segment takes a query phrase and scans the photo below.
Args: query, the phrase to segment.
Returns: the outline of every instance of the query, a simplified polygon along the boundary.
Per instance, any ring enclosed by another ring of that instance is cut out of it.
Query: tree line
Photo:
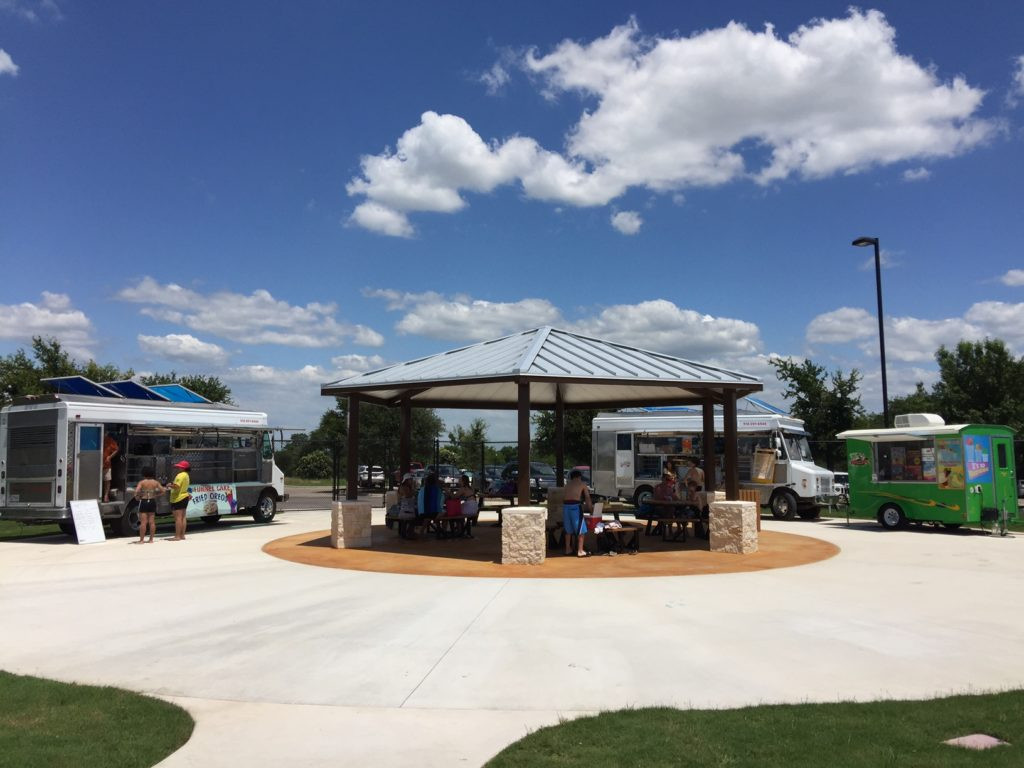
[[[1016,358],[1001,339],[986,339],[978,342],[962,341],[952,348],[941,346],[935,354],[940,376],[930,389],[919,381],[912,393],[890,398],[890,414],[925,412],[940,414],[947,423],[1000,423],[1024,434],[1024,357]],[[845,429],[882,427],[882,414],[864,410],[859,392],[860,371],[829,370],[812,360],[794,361],[777,357],[772,362],[793,416],[803,420],[810,435],[821,447],[816,458],[827,466],[841,466],[845,447],[834,437]],[[8,405],[13,398],[47,392],[41,379],[79,374],[97,382],[130,379],[135,371],[90,360],[83,363],[74,360],[55,338],[33,337],[30,349],[0,357],[0,405]],[[440,441],[438,462],[477,470],[482,452],[485,464],[504,464],[517,458],[515,443],[496,444],[489,438],[487,424],[481,417],[447,431],[446,441],[443,421],[434,409],[413,408],[411,446],[413,459],[433,464],[436,441]],[[347,449],[348,399],[337,397],[334,406],[323,413],[316,428],[307,433],[296,433],[277,453],[277,462],[286,475],[316,478],[331,477],[333,451]],[[360,409],[360,463],[397,468],[400,421],[399,409],[365,404]],[[568,410],[565,415],[565,466],[591,463],[591,423],[597,410]],[[178,382],[214,402],[233,404],[231,390],[217,376],[179,375],[172,371],[141,376],[141,384]],[[530,454],[538,460],[554,463],[555,421],[551,410],[533,413],[534,436]]]

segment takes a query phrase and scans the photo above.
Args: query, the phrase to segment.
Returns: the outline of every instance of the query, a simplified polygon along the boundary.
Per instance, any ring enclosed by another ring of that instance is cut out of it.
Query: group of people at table
[[[434,473],[427,474],[421,487],[417,489],[414,476],[410,473],[406,473],[398,487],[396,504],[387,511],[387,517],[398,522],[398,533],[405,538],[414,538],[416,526],[426,527],[433,524],[440,535],[473,537],[472,528],[477,522],[479,515],[479,499],[466,474],[462,475],[458,486],[447,493]]]
[[[676,517],[680,510],[692,509],[695,529],[701,534],[702,525],[700,520],[701,500],[698,494],[704,489],[704,472],[691,457],[683,460],[682,466],[677,466],[673,460],[668,460],[663,470],[661,482],[654,488],[652,499],[641,506],[641,514],[650,515],[649,519],[656,521],[661,517]],[[662,514],[658,508],[667,508],[671,514]]]

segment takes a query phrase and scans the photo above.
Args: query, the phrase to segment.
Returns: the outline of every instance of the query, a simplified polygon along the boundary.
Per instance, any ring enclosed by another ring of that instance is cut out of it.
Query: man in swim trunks
[[[573,535],[577,537],[577,557],[585,557],[589,554],[584,549],[585,536],[587,529],[583,510],[593,508],[588,488],[582,479],[582,471],[574,469],[570,472],[563,499],[563,525],[565,532],[565,555],[572,555],[571,540]]]

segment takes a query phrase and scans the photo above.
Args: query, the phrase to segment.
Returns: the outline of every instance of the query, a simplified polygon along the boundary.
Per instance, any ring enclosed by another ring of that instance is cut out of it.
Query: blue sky
[[[33,334],[54,335],[78,355],[137,369],[215,374],[226,380],[242,405],[268,410],[275,424],[312,427],[331,402],[319,396],[320,382],[546,323],[763,376],[768,399],[780,400],[768,358],[778,354],[862,372],[864,406],[881,409],[872,252],[849,246],[859,234],[881,238],[890,394],[934,381],[934,350],[964,338],[999,337],[1024,354],[1024,233],[1019,176],[1024,165],[1024,17],[1017,2],[878,3],[854,9],[837,2],[538,3],[438,2],[154,3],[0,0],[0,354],[26,346]],[[491,437],[512,438],[512,419],[495,415]],[[447,413],[450,425],[475,415]]]

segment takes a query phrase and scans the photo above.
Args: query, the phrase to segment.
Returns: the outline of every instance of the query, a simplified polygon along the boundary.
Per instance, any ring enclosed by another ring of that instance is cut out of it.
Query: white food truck
[[[595,493],[606,496],[630,498],[638,505],[651,496],[667,461],[702,456],[703,418],[700,410],[659,408],[599,414],[592,422],[592,476]],[[832,494],[832,472],[814,464],[802,420],[780,413],[750,414],[739,413],[737,417],[739,479],[741,488],[757,490],[761,506],[767,506],[777,519],[793,519],[796,515],[813,520],[820,514],[820,498]],[[716,487],[720,488],[724,444],[722,414],[717,412],[715,418],[717,470]],[[755,469],[755,457],[768,455],[767,475],[759,476]]]
[[[139,520],[133,492],[146,466],[153,469],[156,479],[165,483],[174,478],[176,463],[186,459],[190,463],[191,497],[186,517],[213,524],[226,514],[247,514],[258,522],[271,522],[279,504],[287,499],[283,474],[273,461],[273,440],[265,413],[210,402],[179,384],[143,386],[133,381],[98,384],[80,376],[44,380],[56,391],[52,394],[17,398],[0,412],[0,519],[36,523],[58,523],[65,533],[75,533],[69,502],[96,499],[103,519],[116,534],[129,535],[138,532]],[[103,449],[108,434],[116,442],[118,450],[112,461],[108,501],[104,501]],[[170,514],[169,496],[158,499],[157,515]]]

